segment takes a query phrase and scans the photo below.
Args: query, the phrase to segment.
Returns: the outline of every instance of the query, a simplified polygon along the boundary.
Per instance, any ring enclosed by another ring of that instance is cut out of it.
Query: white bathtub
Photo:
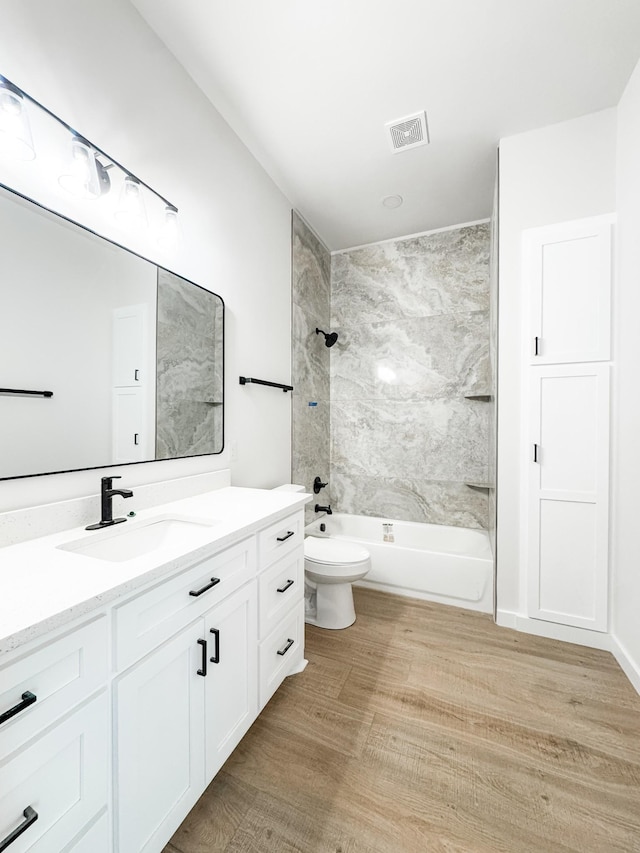
[[[493,606],[493,563],[487,531],[335,513],[315,521],[306,528],[307,535],[331,537],[362,543],[371,553],[372,567],[366,578],[357,585],[491,613]],[[383,542],[383,524],[393,524],[394,543]],[[320,532],[320,524],[326,524],[326,532]]]

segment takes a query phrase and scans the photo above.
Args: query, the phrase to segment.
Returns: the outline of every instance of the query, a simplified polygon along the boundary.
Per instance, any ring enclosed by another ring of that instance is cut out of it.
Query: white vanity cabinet
[[[251,524],[238,525],[235,532],[174,560],[173,569],[141,573],[139,582],[120,593],[107,590],[107,602],[97,598],[93,616],[70,618],[67,629],[60,625],[0,657],[0,851],[26,853],[160,853],[284,678],[303,667],[304,609],[303,508],[267,524],[254,510]],[[73,554],[73,569],[100,570],[93,562],[83,566]]]
[[[61,851],[107,806],[109,771],[106,619],[102,616],[0,668],[0,832],[0,849],[13,853]]]
[[[117,681],[115,692],[118,774],[116,804],[120,853],[139,853],[161,849],[257,716],[256,651],[256,592],[253,580],[244,586],[134,666]]]

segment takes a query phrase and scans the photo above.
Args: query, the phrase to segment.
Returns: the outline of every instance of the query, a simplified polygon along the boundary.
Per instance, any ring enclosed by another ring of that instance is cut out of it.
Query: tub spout
[[[324,512],[328,515],[332,515],[332,510],[330,505],[326,506],[321,506],[317,503],[315,506],[315,511],[316,513],[320,512]]]

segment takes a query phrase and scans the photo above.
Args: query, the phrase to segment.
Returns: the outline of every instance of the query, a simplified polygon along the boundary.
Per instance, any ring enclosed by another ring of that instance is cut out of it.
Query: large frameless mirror
[[[0,191],[0,479],[216,453],[223,451],[224,303],[220,297],[51,212],[3,187]]]

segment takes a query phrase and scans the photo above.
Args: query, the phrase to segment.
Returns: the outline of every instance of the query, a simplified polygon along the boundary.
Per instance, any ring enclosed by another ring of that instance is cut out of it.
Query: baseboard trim
[[[563,625],[532,619],[516,612],[502,610],[498,610],[496,616],[496,623],[500,626],[539,636],[562,641],[606,651],[612,652],[612,638],[609,634],[576,627]]]
[[[635,662],[624,647],[614,635],[611,638],[611,650],[616,660],[627,677],[638,694],[640,694],[640,665]]]

